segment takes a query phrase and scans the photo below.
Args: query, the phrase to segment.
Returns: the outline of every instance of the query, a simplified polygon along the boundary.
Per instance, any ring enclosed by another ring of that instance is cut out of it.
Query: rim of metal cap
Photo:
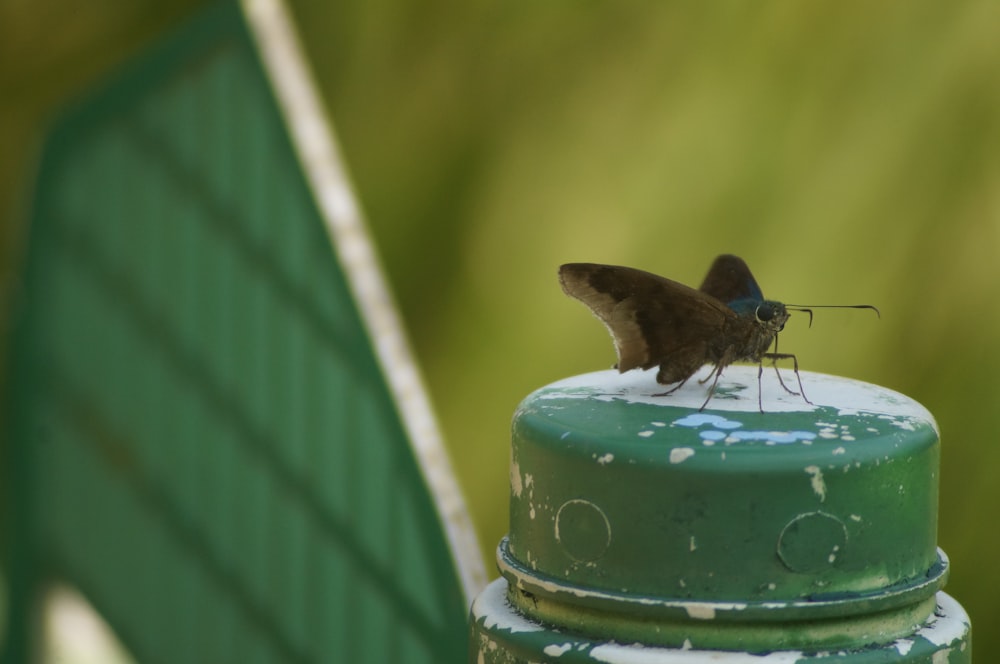
[[[499,570],[512,587],[536,599],[541,597],[551,602],[616,613],[629,613],[647,619],[653,617],[695,620],[711,620],[716,623],[801,621],[879,613],[916,604],[933,595],[945,585],[949,572],[949,560],[943,550],[937,548],[937,560],[922,576],[875,591],[854,593],[840,592],[829,596],[815,595],[807,599],[788,601],[752,601],[740,602],[696,601],[623,592],[619,593],[577,585],[537,572],[510,554],[508,538],[504,537],[497,548],[497,562]]]

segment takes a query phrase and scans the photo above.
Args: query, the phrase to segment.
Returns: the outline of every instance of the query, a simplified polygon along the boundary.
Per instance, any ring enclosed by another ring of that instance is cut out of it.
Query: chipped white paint
[[[890,414],[884,414],[879,416],[878,418],[886,421],[893,426],[904,430],[913,431],[914,429],[913,423],[905,419],[900,419]]]
[[[813,406],[805,402],[800,397],[769,389],[765,379],[763,400],[765,412],[810,412],[821,406],[836,408],[841,416],[862,412],[880,414],[885,421],[897,427],[912,430],[919,424],[926,423],[938,430],[934,419],[925,408],[911,398],[886,388],[851,379],[806,371],[801,371],[801,378]],[[692,379],[668,397],[652,396],[663,392],[663,386],[655,382],[656,368],[647,371],[635,370],[621,374],[613,370],[589,373],[561,380],[547,387],[541,398],[590,398],[607,401],[622,400],[627,402],[686,407],[696,410],[704,403],[707,388]],[[719,379],[717,390],[739,398],[713,398],[709,406],[713,411],[744,412],[757,412],[757,367],[732,364]],[[694,375],[699,379],[708,376],[712,368],[707,366]]]
[[[545,627],[524,617],[511,609],[506,598],[507,582],[503,579],[496,579],[474,600],[471,609],[471,621],[476,622],[482,619],[484,627],[489,630],[502,630],[509,633],[526,633],[547,631]]]
[[[696,538],[692,535],[690,538],[689,545],[689,552],[693,552],[697,550]]]
[[[689,617],[700,620],[714,620],[716,614],[715,611],[715,607],[710,604],[693,602],[689,604],[685,607]]]
[[[936,646],[942,646],[955,643],[962,639],[968,630],[970,622],[967,614],[958,602],[944,592],[938,592],[937,597],[938,605],[942,618],[933,613],[927,624],[914,635],[923,638]]]
[[[499,649],[499,644],[494,640],[485,635],[480,635],[479,642],[479,646],[477,656],[477,664],[485,664],[485,658],[487,653],[493,653]]]
[[[695,454],[695,450],[688,447],[680,447],[671,449],[669,456],[670,463],[675,464],[681,463]]]
[[[573,648],[573,644],[567,641],[566,643],[557,645],[553,644],[548,645],[543,648],[543,652],[550,657],[560,657]]]
[[[252,35],[296,152],[362,318],[421,471],[443,525],[445,536],[456,564],[467,605],[487,583],[487,576],[473,527],[451,465],[425,389],[384,278],[342,162],[336,140],[305,59],[292,21],[281,0],[243,0],[242,5]]]
[[[805,431],[774,431],[752,430],[733,431],[726,439],[727,444],[745,441],[763,441],[766,445],[787,444],[799,442],[808,445],[817,436],[814,433]]]
[[[528,495],[529,517],[532,521],[536,517],[536,511],[534,501],[534,476],[530,473],[526,473],[524,479],[524,487],[528,489]]]
[[[826,486],[821,469],[817,466],[811,465],[804,468],[805,472],[810,475],[810,483],[815,494],[820,498],[820,502],[824,502],[826,495]]]
[[[720,443],[730,446],[748,442],[762,442],[766,445],[812,445],[814,441],[837,440],[852,442],[857,438],[851,431],[851,425],[817,419],[814,428],[780,431],[746,428],[738,406],[725,416],[714,413],[689,413],[668,423],[656,420],[643,427],[634,434],[645,438],[653,436],[658,425],[693,429],[702,447],[712,447]],[[627,402],[663,405],[680,405],[664,397],[654,397],[656,384],[649,372],[628,372],[624,375],[611,371],[588,374],[559,381],[539,390],[528,401],[543,409],[546,400],[584,398],[599,401],[623,400]],[[875,415],[888,421],[913,427],[937,425],[922,406],[890,390],[848,379],[814,374],[814,378],[823,384],[831,383],[836,389],[827,390],[839,394],[855,394],[856,402],[864,396],[867,416]],[[837,405],[849,404],[850,408],[838,407],[838,414],[863,412],[848,397]],[[730,397],[713,401],[713,407],[728,408],[738,400]],[[839,445],[832,454],[846,454],[847,446]],[[727,371],[738,374],[749,367],[730,367]],[[552,403],[551,408],[565,408],[563,404]],[[880,409],[893,411],[880,414]],[[653,381],[644,387],[643,381]]]
[[[795,664],[804,656],[801,651],[782,651],[759,655],[753,655],[746,653],[718,651],[707,651],[692,649],[672,649],[631,644],[627,645],[614,643],[600,645],[592,649],[589,654],[594,661],[609,664],[702,664],[706,662],[721,664]]]
[[[510,464],[509,468],[511,492],[513,498],[520,498],[523,491],[523,484],[520,472],[519,464],[515,455],[514,454],[514,447],[511,445],[510,458]]]
[[[862,518],[860,515],[852,514],[848,517],[853,521],[858,522],[862,522]]]
[[[597,458],[597,463],[601,465],[606,465],[612,462],[615,456],[611,453],[607,453]]]
[[[587,651],[591,660],[608,664],[701,664],[709,661],[721,664],[795,664],[815,658],[821,661],[847,654],[841,651],[831,651],[808,656],[799,651],[777,651],[767,654],[756,655],[738,652],[697,650],[688,639],[680,648],[669,648],[637,644],[601,643],[594,645],[587,641],[568,641],[556,631],[550,630],[553,642],[544,651],[549,657],[557,657],[574,649],[581,652]],[[946,662],[948,653],[957,648],[964,649],[968,644],[963,642],[969,631],[969,618],[961,606],[945,593],[939,592],[937,596],[938,608],[915,634],[886,645],[885,650],[894,650],[904,657],[922,640],[942,649],[933,655],[935,661]],[[472,621],[483,618],[486,628],[510,633],[543,631],[542,627],[525,619],[515,612],[505,600],[507,583],[504,579],[498,579],[488,587],[472,607]],[[704,609],[688,604],[690,617],[701,619],[712,619],[725,604],[706,604]],[[786,607],[785,603],[776,603],[774,607]],[[746,607],[734,604],[730,608]]]

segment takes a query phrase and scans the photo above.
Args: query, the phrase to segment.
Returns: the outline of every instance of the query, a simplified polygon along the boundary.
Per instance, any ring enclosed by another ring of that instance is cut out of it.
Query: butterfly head
[[[758,323],[771,330],[776,333],[783,330],[785,323],[789,317],[789,313],[786,309],[785,305],[779,302],[771,301],[761,301],[753,312]]]
[[[742,317],[751,317],[760,325],[770,331],[776,333],[782,330],[789,317],[789,313],[784,304],[776,301],[762,300],[751,298],[744,298],[727,303],[730,308]]]

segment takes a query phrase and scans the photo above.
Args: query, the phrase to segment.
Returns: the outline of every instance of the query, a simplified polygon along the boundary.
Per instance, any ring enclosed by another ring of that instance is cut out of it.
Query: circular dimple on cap
[[[579,562],[588,562],[598,559],[604,554],[611,542],[611,527],[606,515],[596,504],[584,499],[571,499],[561,505],[555,517],[554,534],[555,538],[567,555]]]
[[[824,512],[817,511],[800,514],[792,519],[782,530],[777,543],[777,552],[784,565],[790,570],[796,572],[818,572],[835,566],[839,556],[844,553],[848,538],[846,526],[839,518]]]

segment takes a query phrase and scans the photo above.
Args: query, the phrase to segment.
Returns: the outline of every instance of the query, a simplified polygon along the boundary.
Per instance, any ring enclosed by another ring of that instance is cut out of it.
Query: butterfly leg
[[[707,397],[699,409],[699,413],[704,410],[714,395],[718,380],[722,372],[722,368],[726,365],[719,363],[713,371],[713,374],[709,374],[704,381],[699,381],[703,383],[714,374],[714,379],[710,388],[709,388]]]
[[[684,378],[673,387],[666,391],[661,393],[654,394],[651,396],[666,396],[672,394],[682,387],[686,382],[689,378]]]
[[[793,362],[793,369],[798,382],[799,392],[795,392],[785,386],[779,375],[779,381],[788,393],[795,395],[800,395],[807,404],[814,405],[805,395],[801,379],[797,358],[794,354],[778,353],[767,353],[762,356],[762,360],[765,357],[771,360],[777,372],[777,361],[780,359],[791,359]],[[762,362],[759,372],[759,379],[762,371]]]
[[[684,385],[694,372],[671,364],[665,366],[662,366],[657,376],[657,382],[667,385],[677,383],[673,387],[666,391],[652,396],[665,396],[674,393]]]
[[[801,392],[796,392],[788,387],[784,382],[780,373],[777,363],[777,358],[772,356],[771,360],[772,366],[776,373],[779,383],[786,392],[791,395],[795,396],[799,396]],[[762,364],[760,365],[761,371],[759,374],[762,373]]]
[[[764,413],[762,402],[762,381],[763,365],[762,360],[758,363],[758,400],[759,412]],[[779,373],[779,382],[781,381]],[[776,364],[775,367],[777,369]]]
[[[705,379],[700,382],[704,383],[707,382],[708,378],[712,378],[714,373],[714,378],[710,387],[705,401],[699,409],[699,413],[704,410],[714,395],[719,378],[724,370],[734,360],[735,352],[731,346],[723,353],[721,358],[717,361],[713,370]]]
[[[758,364],[758,402],[759,412],[764,413],[762,402],[762,385],[763,363],[763,358]],[[785,385],[777,368],[776,359],[772,359],[772,365],[775,369],[780,384],[789,394],[796,395],[800,394],[791,390]]]
[[[671,394],[681,388],[686,382],[704,363],[701,353],[687,356],[679,356],[675,355],[664,356],[661,360],[656,379],[658,383],[665,385],[675,385],[667,391],[653,396],[662,396]]]

